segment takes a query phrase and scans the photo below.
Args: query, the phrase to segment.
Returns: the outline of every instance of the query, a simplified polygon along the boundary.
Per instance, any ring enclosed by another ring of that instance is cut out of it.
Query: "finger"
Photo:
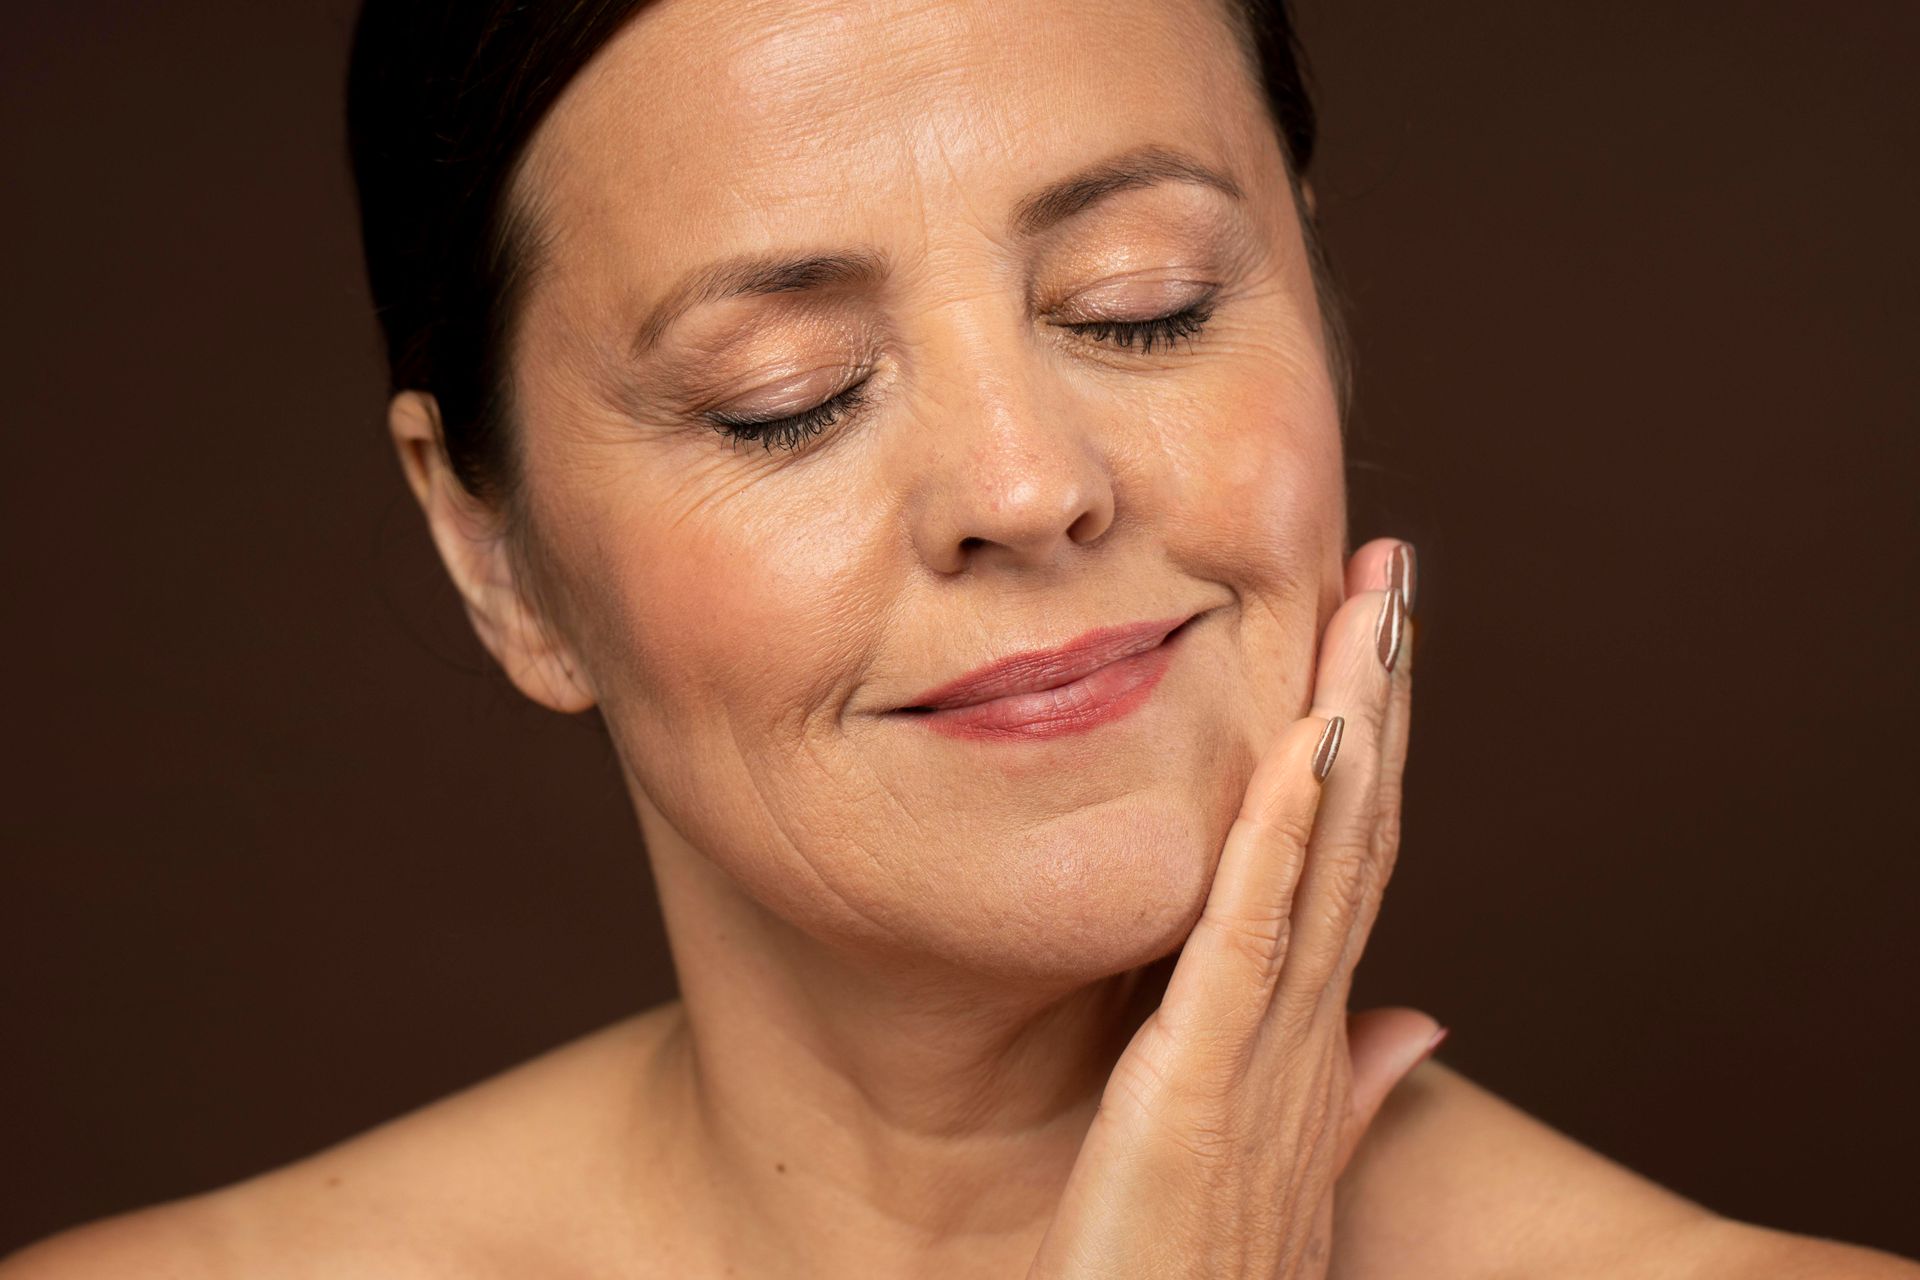
[[[1383,568],[1386,574],[1382,585],[1401,591],[1406,612],[1401,650],[1393,670],[1388,705],[1383,717],[1382,750],[1382,776],[1394,790],[1393,811],[1397,818],[1400,781],[1403,775],[1408,741],[1416,629],[1415,606],[1416,571],[1414,549],[1403,542],[1390,556]]]
[[[1382,589],[1388,585],[1391,558],[1396,549],[1407,544],[1401,539],[1393,537],[1381,537],[1369,541],[1353,553],[1347,562],[1345,578],[1345,595],[1350,597],[1369,590]]]
[[[1417,624],[1410,616],[1405,623],[1401,652],[1390,678],[1388,701],[1382,717],[1379,774],[1376,790],[1376,812],[1374,866],[1383,883],[1396,865],[1401,838],[1405,791],[1404,783],[1411,729],[1411,702],[1413,693]],[[1378,910],[1379,898],[1377,892],[1371,899],[1374,910]]]
[[[1379,726],[1378,772],[1374,792],[1371,854],[1367,862],[1371,882],[1360,895],[1361,913],[1348,935],[1346,950],[1337,968],[1349,974],[1358,963],[1360,954],[1375,925],[1386,887],[1396,865],[1401,841],[1404,807],[1404,777],[1409,745],[1417,625],[1410,613],[1404,620],[1400,648],[1389,676],[1387,701]],[[1389,587],[1403,592],[1403,601],[1411,599],[1414,588],[1413,547],[1404,543],[1388,563]]]
[[[1334,1003],[1344,1012],[1346,972],[1343,967],[1357,923],[1372,921],[1368,898],[1379,891],[1376,858],[1383,737],[1393,675],[1385,660],[1398,664],[1404,645],[1405,614],[1396,591],[1373,589],[1352,596],[1335,613],[1326,630],[1316,672],[1314,715],[1346,717],[1345,765],[1328,778],[1318,822],[1293,905],[1291,954],[1283,978],[1281,1003],[1292,1012]]]
[[[1441,1027],[1436,1019],[1413,1008],[1380,1008],[1349,1016],[1347,1025],[1348,1049],[1352,1066],[1349,1115],[1340,1150],[1339,1167],[1343,1169],[1392,1089],[1437,1047]]]
[[[1170,976],[1159,1014],[1172,1041],[1244,1054],[1257,1035],[1288,947],[1292,901],[1321,802],[1322,777],[1340,752],[1345,723],[1336,718],[1306,716],[1283,729],[1256,766],[1238,814],[1227,835],[1204,909]]]

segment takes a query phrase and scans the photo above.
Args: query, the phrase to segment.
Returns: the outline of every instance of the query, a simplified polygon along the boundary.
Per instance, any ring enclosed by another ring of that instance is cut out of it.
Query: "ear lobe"
[[[502,513],[467,491],[453,472],[444,443],[437,402],[425,392],[409,391],[396,395],[389,406],[388,425],[406,479],[427,520],[432,539],[479,639],[518,689],[539,704],[567,713],[589,710],[597,701],[572,655],[546,623],[521,578]]]

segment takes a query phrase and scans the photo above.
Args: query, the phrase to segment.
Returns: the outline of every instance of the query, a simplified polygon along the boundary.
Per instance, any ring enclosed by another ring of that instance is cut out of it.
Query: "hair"
[[[648,0],[366,0],[356,21],[346,85],[348,142],[373,301],[383,331],[392,393],[415,389],[435,396],[449,466],[467,492],[494,503],[511,503],[519,493],[508,355],[536,252],[534,217],[511,198],[529,139],[566,86]],[[1343,424],[1350,399],[1351,360],[1343,307],[1301,187],[1315,151],[1317,123],[1297,36],[1282,0],[1225,0],[1250,73],[1258,77],[1284,156],[1311,263]]]

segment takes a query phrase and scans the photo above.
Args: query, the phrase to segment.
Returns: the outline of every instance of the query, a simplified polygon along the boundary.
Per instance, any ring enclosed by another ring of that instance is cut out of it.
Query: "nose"
[[[916,460],[910,515],[914,544],[923,563],[939,574],[1056,565],[1075,548],[1091,546],[1104,536],[1115,520],[1115,480],[1099,440],[1059,398],[1044,396],[1036,382],[1017,376],[980,375],[978,365],[962,390],[941,397],[941,404],[924,436],[931,444]]]

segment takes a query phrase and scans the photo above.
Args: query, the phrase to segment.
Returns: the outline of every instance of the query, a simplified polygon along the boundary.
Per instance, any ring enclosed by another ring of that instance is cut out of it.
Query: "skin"
[[[430,397],[399,396],[390,417],[402,464],[478,633],[522,692],[561,712],[599,708],[613,739],[654,869],[684,996],[332,1149],[232,1187],[67,1233],[0,1266],[7,1278],[93,1275],[1023,1276],[1057,1214],[1108,1082],[1207,905],[1223,846],[1268,746],[1327,695],[1326,656],[1364,661],[1365,642],[1326,639],[1344,600],[1377,607],[1391,539],[1348,552],[1339,417],[1302,233],[1277,141],[1211,0],[1146,5],[663,2],[642,13],[576,80],[534,137],[516,193],[536,210],[543,243],[513,353],[521,485],[514,504],[492,507],[463,492],[446,466]],[[1431,1060],[1395,1087],[1340,1176],[1327,1275],[1920,1275],[1895,1258],[1726,1222],[1557,1134]],[[1081,735],[1028,743],[956,742],[890,710],[990,659],[1104,625],[1200,613],[1153,698],[1129,717]],[[864,250],[887,264],[876,278],[692,308],[636,353],[634,337],[677,279],[728,254]],[[1022,232],[1012,215],[1036,185],[1152,144],[1230,176],[1241,196],[1177,179],[1112,193],[1041,232]],[[708,415],[793,414],[865,379],[866,402],[794,450],[727,440]],[[1324,802],[1358,825],[1395,817],[1405,717],[1355,751],[1378,784]],[[1190,342],[1129,350],[1066,326],[1157,317],[1205,296],[1213,314]],[[1389,1048],[1424,1039],[1432,1021],[1402,1010]],[[1412,643],[1392,678],[1410,688]]]

